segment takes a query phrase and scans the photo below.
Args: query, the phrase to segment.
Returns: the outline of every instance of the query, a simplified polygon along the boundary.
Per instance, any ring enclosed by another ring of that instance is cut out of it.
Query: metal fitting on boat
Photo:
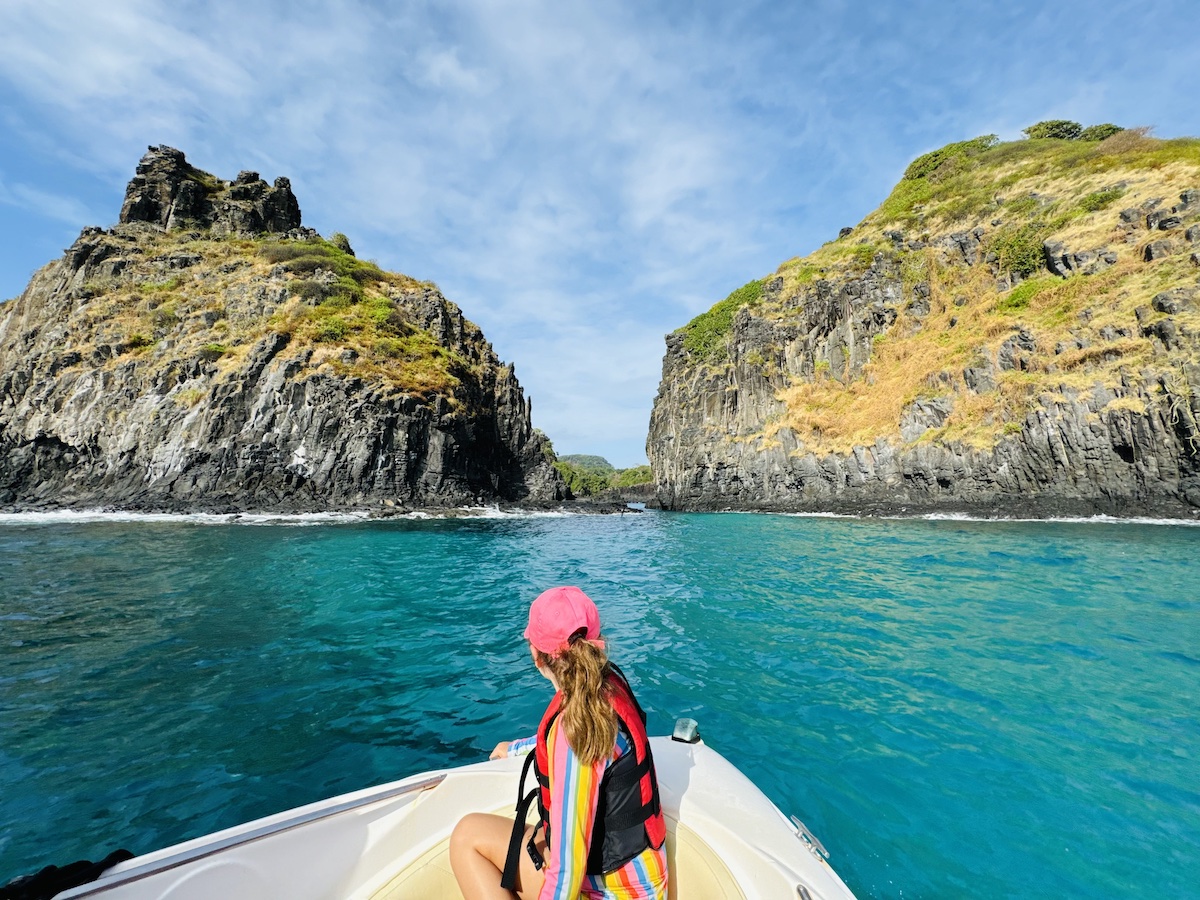
[[[829,853],[821,843],[804,824],[803,822],[794,815],[789,817],[797,831],[797,836],[807,844],[810,851],[819,859],[829,859]]]
[[[677,718],[671,740],[692,744],[698,743],[701,740],[698,728],[698,722],[693,718]]]

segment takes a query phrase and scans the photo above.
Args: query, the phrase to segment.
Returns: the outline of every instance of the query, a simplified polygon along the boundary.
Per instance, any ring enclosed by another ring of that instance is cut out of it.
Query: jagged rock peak
[[[242,170],[231,184],[191,165],[180,150],[164,145],[150,147],[137,166],[136,173],[128,184],[120,216],[120,223],[148,222],[170,231],[185,228],[208,228],[219,234],[256,234],[264,232],[283,233],[301,226],[301,211],[288,178],[278,176],[271,187],[255,172]]]

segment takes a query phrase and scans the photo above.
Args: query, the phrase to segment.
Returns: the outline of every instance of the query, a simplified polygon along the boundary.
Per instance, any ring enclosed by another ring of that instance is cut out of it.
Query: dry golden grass
[[[453,393],[469,366],[408,320],[404,299],[410,292],[436,290],[436,286],[344,257],[331,256],[330,267],[339,263],[359,278],[356,293],[317,304],[303,303],[287,290],[278,306],[258,295],[264,286],[269,294],[283,284],[294,285],[308,276],[283,269],[283,283],[279,264],[264,257],[262,241],[147,233],[137,236],[137,254],[122,275],[88,284],[91,300],[76,310],[70,333],[77,336],[76,349],[84,359],[95,358],[98,343],[124,350],[102,365],[110,370],[137,358],[139,369],[149,376],[198,354],[214,364],[216,381],[240,377],[252,347],[270,331],[283,330],[290,335],[292,351],[310,345],[316,350],[299,375],[322,368],[382,386],[427,396],[444,392],[454,405]],[[154,258],[181,250],[201,257],[198,265],[165,274]],[[190,391],[175,401],[191,407],[207,395]],[[467,334],[478,334],[478,328],[467,322]],[[164,338],[170,345],[164,349],[157,346]]]
[[[1107,403],[1102,411],[1119,410],[1128,410],[1136,413],[1143,414],[1147,413],[1145,401],[1134,397],[1123,396],[1114,399]]]
[[[1102,385],[1112,388],[1158,358],[1155,342],[1141,336],[1136,311],[1160,291],[1197,282],[1185,249],[1164,260],[1146,263],[1142,256],[1149,242],[1169,237],[1181,244],[1182,233],[1147,232],[1139,221],[1134,243],[1127,243],[1117,213],[1161,197],[1160,209],[1170,207],[1184,189],[1200,188],[1200,153],[1197,142],[1162,142],[1134,134],[1098,146],[1067,148],[1074,156],[1067,167],[1057,147],[1037,148],[1031,159],[1007,149],[1008,159],[982,173],[984,184],[971,187],[984,202],[973,216],[950,219],[939,214],[933,201],[903,228],[908,237],[927,239],[981,225],[991,233],[993,219],[1012,221],[1011,203],[1021,216],[1052,216],[1060,227],[1045,234],[1074,252],[1105,248],[1117,253],[1118,263],[1100,274],[1059,280],[1043,272],[1040,281],[1015,292],[1001,290],[987,265],[944,264],[935,250],[897,253],[906,293],[917,280],[929,281],[930,313],[918,321],[903,312],[887,332],[875,340],[871,359],[858,378],[844,383],[821,369],[811,381],[798,380],[779,394],[787,409],[759,435],[771,441],[783,427],[792,429],[808,451],[844,453],[882,437],[897,441],[904,408],[920,397],[951,397],[954,409],[942,428],[926,432],[920,440],[945,440],[985,447],[1018,428],[1027,413],[1045,400]],[[835,280],[853,276],[869,250],[892,251],[882,232],[897,225],[885,213],[886,204],[863,221],[851,235],[781,265],[785,299],[802,293],[815,278]],[[1039,349],[1027,359],[1028,370],[998,373],[996,390],[979,396],[966,389],[962,368],[996,357],[1001,344],[1021,327],[1034,334]],[[1123,193],[1102,210],[1084,211],[1082,200],[1123,182]],[[1200,334],[1200,312],[1194,306],[1172,317],[1183,330]],[[762,315],[788,320],[798,300],[786,299],[779,308],[763,310]],[[1106,328],[1129,336],[1105,340]],[[1025,298],[1014,307],[1009,298]],[[1069,348],[1055,355],[1059,343]]]

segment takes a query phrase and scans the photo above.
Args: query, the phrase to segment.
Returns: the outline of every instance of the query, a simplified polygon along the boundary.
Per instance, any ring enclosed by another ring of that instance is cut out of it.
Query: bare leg
[[[451,836],[449,853],[451,866],[465,900],[512,900],[513,894],[500,887],[501,874],[506,860],[513,822],[511,818],[488,814],[473,813],[464,817],[456,826]],[[520,900],[535,900],[545,877],[534,866],[525,848],[534,828],[529,825],[522,840],[517,886]],[[544,857],[546,853],[544,840],[540,836],[537,844]]]

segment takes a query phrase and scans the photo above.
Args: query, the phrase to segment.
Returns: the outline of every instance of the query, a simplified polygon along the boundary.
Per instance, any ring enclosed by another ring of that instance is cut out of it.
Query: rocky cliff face
[[[930,185],[902,183],[879,211],[810,257],[792,261],[745,293],[669,336],[647,444],[661,505],[676,509],[754,509],[891,513],[966,512],[994,515],[1197,515],[1200,506],[1200,296],[1197,281],[1200,199],[1200,143],[1148,140],[1081,149],[1056,140],[987,147]]]
[[[503,365],[479,330],[434,287],[357,260],[341,235],[330,242],[301,226],[300,209],[285,177],[270,186],[249,171],[226,183],[189,165],[180,151],[158,146],[143,158],[128,188],[119,224],[107,230],[87,228],[61,258],[39,270],[21,297],[0,306],[0,507],[11,508],[111,506],[130,509],[299,511],[450,506],[482,502],[550,503],[565,495],[545,438],[531,427],[530,408],[510,366]]]

